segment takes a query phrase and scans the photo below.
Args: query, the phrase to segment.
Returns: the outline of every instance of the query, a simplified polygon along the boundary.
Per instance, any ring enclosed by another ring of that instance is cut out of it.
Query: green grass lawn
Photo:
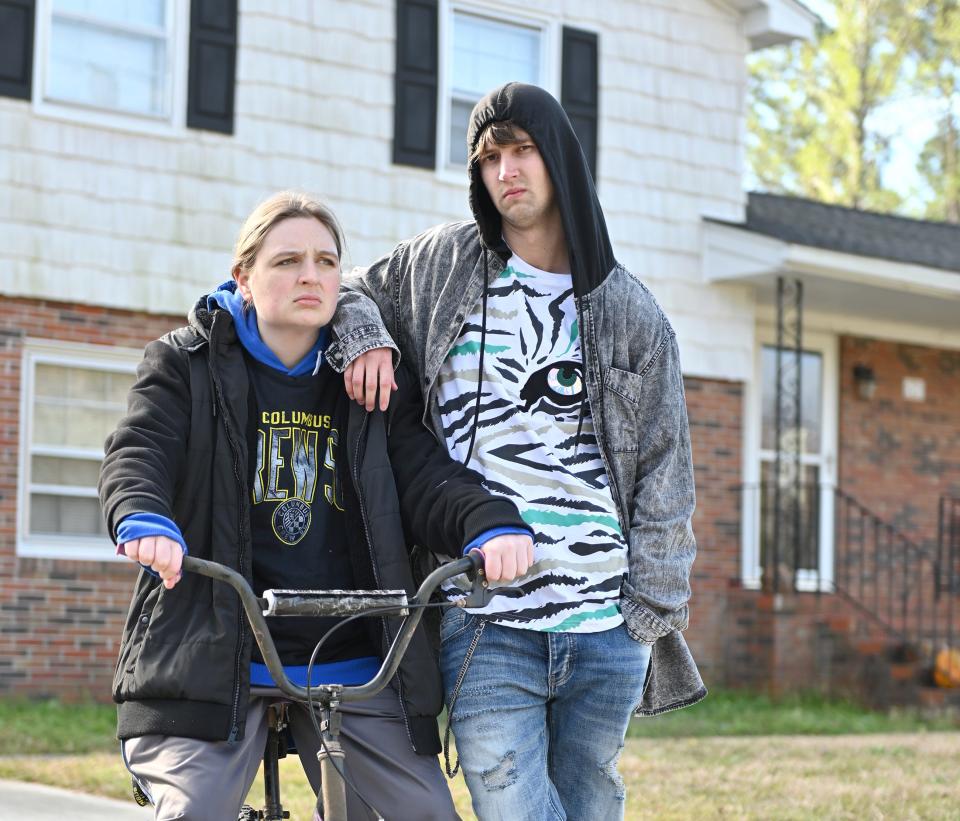
[[[898,711],[885,714],[867,710],[851,702],[831,700],[815,695],[792,696],[777,700],[742,692],[716,691],[696,705],[656,717],[633,719],[628,735],[634,738],[781,735],[836,735],[960,730],[960,716],[925,717],[916,711]],[[115,707],[109,704],[66,704],[55,701],[0,700],[0,754],[82,753],[115,749]]]
[[[38,701],[0,699],[0,755],[57,753],[62,754],[81,753],[116,749],[116,708],[109,704],[66,704],[52,700]]]
[[[960,716],[925,716],[915,710],[901,710],[883,713],[868,710],[852,702],[832,699],[813,694],[790,696],[775,700],[765,696],[735,691],[712,691],[706,699],[688,708],[650,718],[637,718],[632,721],[628,736],[655,738],[682,737],[779,735],[827,735],[910,732],[960,729]]]

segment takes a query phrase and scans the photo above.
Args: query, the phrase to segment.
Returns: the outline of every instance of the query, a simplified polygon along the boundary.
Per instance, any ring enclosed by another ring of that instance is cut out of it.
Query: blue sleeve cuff
[[[182,548],[185,556],[189,554],[187,547],[179,527],[170,519],[162,515],[149,513],[137,513],[125,517],[119,524],[117,528],[117,542],[118,546],[127,542],[148,537],[164,536],[178,542]],[[141,564],[145,571],[158,579],[160,575],[148,567]]]
[[[462,555],[466,556],[471,550],[481,548],[488,541],[500,535],[523,535],[534,536],[531,529],[508,526],[490,529],[482,533],[463,548]]]

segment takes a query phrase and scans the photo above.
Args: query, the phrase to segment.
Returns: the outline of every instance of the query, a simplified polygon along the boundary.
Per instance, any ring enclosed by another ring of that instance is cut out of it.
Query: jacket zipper
[[[359,433],[351,469],[355,488],[360,506],[363,529],[375,582],[378,587],[382,587],[379,571],[367,522],[367,512],[359,476],[360,452],[364,434],[368,421],[368,417],[365,413]],[[404,689],[399,670],[395,676],[399,692],[399,703],[408,737],[412,745],[416,748],[407,713],[404,697]],[[386,647],[390,647],[391,641],[385,617],[381,617],[381,625]]]
[[[242,651],[245,635],[245,621],[242,606],[238,614],[238,639],[235,657],[235,685],[234,689],[230,731],[227,741],[232,742],[237,740],[239,733],[239,727],[238,720]],[[238,554],[238,570],[243,573],[244,543],[243,503],[244,505],[243,482],[238,466],[237,449],[225,410],[221,415],[233,455],[233,467],[238,486],[241,490],[238,508],[238,533],[239,537]],[[214,377],[213,381],[215,388],[217,401],[225,408],[222,389],[218,381]]]

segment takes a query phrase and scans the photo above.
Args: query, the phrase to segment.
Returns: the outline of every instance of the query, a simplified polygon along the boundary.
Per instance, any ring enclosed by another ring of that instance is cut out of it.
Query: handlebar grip
[[[262,593],[266,605],[263,612],[265,616],[350,616],[385,607],[395,609],[395,615],[404,616],[409,614],[407,594],[402,590],[279,590],[267,589]]]

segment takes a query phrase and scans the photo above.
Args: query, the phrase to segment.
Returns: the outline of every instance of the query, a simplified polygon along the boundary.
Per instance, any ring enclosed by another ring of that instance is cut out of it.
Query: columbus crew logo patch
[[[274,532],[281,541],[288,545],[294,545],[300,541],[308,531],[311,520],[311,509],[302,499],[291,498],[278,505],[272,517],[272,524]]]

